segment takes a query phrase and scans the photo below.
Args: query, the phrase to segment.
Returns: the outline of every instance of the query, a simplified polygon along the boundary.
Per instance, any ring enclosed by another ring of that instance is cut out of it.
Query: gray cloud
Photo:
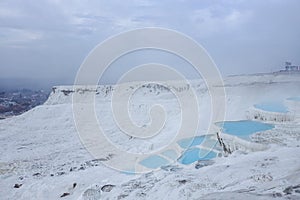
[[[300,18],[299,13],[300,2],[296,0],[268,0],[264,1],[256,0],[250,1],[240,0],[236,1],[220,0],[178,0],[152,1],[148,0],[116,1],[83,1],[43,0],[30,0],[26,1],[18,0],[2,0],[0,4],[0,78],[11,78],[41,79],[47,81],[54,80],[61,80],[61,84],[72,83],[77,70],[84,58],[93,47],[110,36],[127,30],[149,26],[158,26],[177,30],[190,36],[206,48],[224,75],[243,73],[268,72],[279,69],[284,61],[288,60],[300,65],[300,43]]]

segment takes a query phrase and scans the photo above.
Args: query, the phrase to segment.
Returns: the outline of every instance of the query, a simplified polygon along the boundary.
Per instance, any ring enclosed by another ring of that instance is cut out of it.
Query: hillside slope
[[[167,88],[154,84],[149,84],[136,92],[129,106],[129,110],[136,124],[143,125],[149,121],[148,111],[153,104],[160,103],[164,108],[167,114],[166,123],[160,134],[147,140],[130,137],[122,132],[114,122],[111,110],[111,96],[114,86],[84,86],[80,87],[64,86],[55,87],[44,105],[38,106],[22,115],[0,121],[0,187],[2,199],[101,199],[168,199],[230,199],[235,198],[254,199],[271,199],[275,197],[285,199],[295,199],[300,198],[300,122],[296,120],[288,122],[274,122],[275,128],[266,132],[257,134],[252,138],[254,142],[268,145],[268,149],[261,152],[252,152],[236,151],[230,156],[213,159],[214,164],[199,168],[194,164],[186,166],[176,163],[162,170],[140,175],[124,173],[106,167],[100,159],[95,159],[82,144],[76,129],[72,108],[72,94],[79,91],[84,102],[85,95],[95,95],[95,109],[99,122],[104,130],[108,139],[121,149],[131,152],[149,152],[168,144],[168,142],[178,130],[180,122],[180,107],[175,97]],[[235,76],[226,78],[225,82],[226,98],[226,120],[247,120],[247,111],[255,104],[268,101],[281,101],[300,94],[300,76],[276,75],[254,75],[252,76]],[[191,86],[176,82],[169,83],[181,93],[194,88],[199,99],[199,115],[200,123],[198,128],[197,135],[207,134],[208,123],[211,116],[210,96],[203,81],[194,79]],[[132,90],[136,89],[137,83],[127,83]]]

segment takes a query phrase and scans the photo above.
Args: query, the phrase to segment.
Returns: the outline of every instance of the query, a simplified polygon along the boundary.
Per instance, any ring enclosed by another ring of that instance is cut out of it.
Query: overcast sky
[[[154,26],[172,29],[182,32],[193,38],[207,50],[219,68],[223,75],[278,71],[285,61],[290,61],[300,66],[300,0],[176,0],[121,0],[117,1],[109,0],[74,0],[70,1],[64,0],[0,0],[0,79],[9,79],[30,80],[33,84],[37,81],[49,84],[69,84],[73,82],[77,70],[85,57],[96,45],[112,35],[136,28]]]

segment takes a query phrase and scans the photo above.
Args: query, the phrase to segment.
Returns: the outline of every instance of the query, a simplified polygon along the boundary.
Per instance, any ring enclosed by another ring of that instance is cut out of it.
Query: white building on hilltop
[[[291,65],[293,64],[290,62],[285,62],[285,70],[281,70],[287,72],[300,72],[300,66]]]

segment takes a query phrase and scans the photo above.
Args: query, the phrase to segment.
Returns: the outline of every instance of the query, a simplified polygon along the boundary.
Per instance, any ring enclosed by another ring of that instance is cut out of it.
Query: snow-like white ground
[[[227,157],[219,157],[208,163],[198,163],[187,166],[176,163],[157,171],[135,175],[123,173],[109,168],[104,165],[105,161],[93,158],[82,144],[77,133],[72,112],[72,87],[62,86],[56,88],[46,103],[18,116],[0,121],[0,199],[103,199],[275,199],[300,199],[300,119],[286,122],[271,122],[276,125],[274,129],[252,135],[252,141],[266,146],[264,151],[237,150]],[[159,103],[163,105],[167,113],[167,121],[161,134],[148,140],[143,140],[129,137],[123,134],[113,122],[110,109],[110,86],[100,86],[97,90],[95,107],[99,120],[109,139],[118,147],[131,152],[146,152],[164,146],[177,129],[180,118],[180,109],[174,96],[163,88],[158,88],[153,85],[140,90],[133,98],[130,107],[132,117],[139,126],[150,120],[147,114],[149,107],[155,103]],[[227,113],[226,120],[242,120],[248,118],[249,110],[255,104],[276,99],[284,101],[287,97],[300,96],[300,75],[252,75],[250,76],[238,76],[228,77],[225,81]],[[200,117],[199,134],[205,134],[210,117],[210,98],[205,85],[202,81],[193,81],[192,84],[197,93],[199,100]],[[176,87],[183,92],[192,88],[176,83]],[[86,90],[84,95],[90,92],[96,92]],[[207,164],[209,166],[199,167]]]

